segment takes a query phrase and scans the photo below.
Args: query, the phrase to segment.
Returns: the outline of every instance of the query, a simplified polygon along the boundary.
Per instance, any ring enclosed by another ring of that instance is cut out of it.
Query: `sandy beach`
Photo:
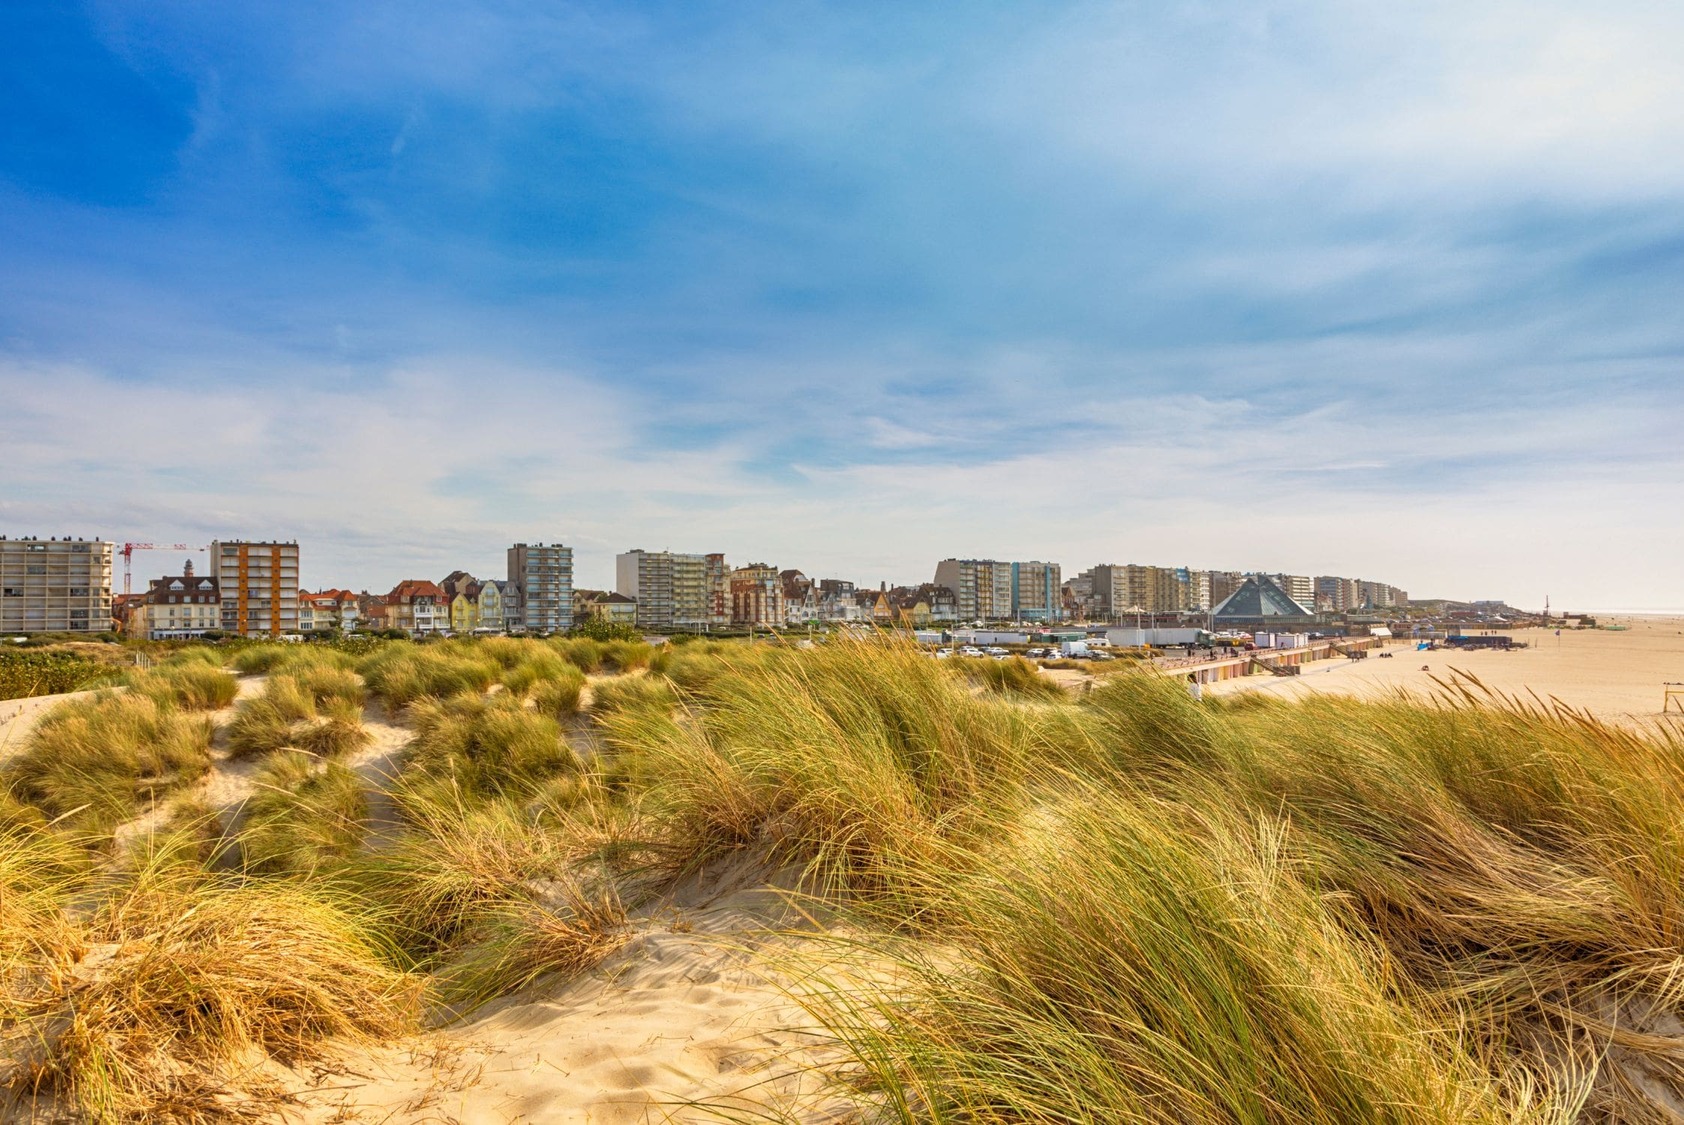
[[[1302,676],[1291,678],[1256,675],[1208,686],[1207,692],[1264,691],[1292,699],[1315,691],[1369,696],[1399,689],[1429,694],[1440,689],[1435,680],[1466,672],[1497,692],[1553,698],[1606,720],[1642,726],[1664,723],[1684,733],[1684,714],[1674,709],[1667,718],[1662,715],[1663,687],[1668,681],[1684,683],[1684,617],[1599,617],[1599,624],[1626,626],[1622,629],[1520,630],[1513,636],[1530,647],[1515,651],[1416,652],[1413,642],[1397,641],[1384,650],[1394,655],[1389,659],[1323,661],[1307,666]]]

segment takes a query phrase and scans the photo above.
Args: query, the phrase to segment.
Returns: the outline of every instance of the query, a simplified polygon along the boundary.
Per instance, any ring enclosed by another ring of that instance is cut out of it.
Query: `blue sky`
[[[379,587],[460,567],[494,574],[514,538],[574,544],[581,584],[607,584],[617,549],[707,550],[871,582],[925,580],[944,555],[1173,564],[1362,575],[1432,594],[1609,607],[1682,605],[1684,423],[1684,11],[1671,4],[1076,4],[296,4],[6,4],[0,26],[0,531],[195,542],[221,536],[298,537],[309,583]]]

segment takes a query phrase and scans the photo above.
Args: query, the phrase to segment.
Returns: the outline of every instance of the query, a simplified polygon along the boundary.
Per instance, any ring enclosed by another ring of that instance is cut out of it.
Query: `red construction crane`
[[[123,591],[125,595],[131,594],[131,567],[132,553],[137,550],[182,550],[197,551],[207,549],[202,547],[195,547],[185,544],[161,544],[124,542],[120,552],[123,559]]]

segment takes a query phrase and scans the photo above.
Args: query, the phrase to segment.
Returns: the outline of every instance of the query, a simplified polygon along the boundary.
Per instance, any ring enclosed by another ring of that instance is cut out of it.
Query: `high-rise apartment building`
[[[1185,568],[1176,568],[1175,574],[1183,600],[1182,609],[1197,612],[1213,609],[1210,575],[1208,571]]]
[[[1005,562],[996,560],[946,559],[938,563],[933,583],[954,592],[960,621],[1018,620],[1055,621],[1063,617],[1060,568],[1058,564],[1041,562]]]
[[[1314,580],[1314,606],[1319,611],[1341,612],[1360,607],[1359,583],[1355,580],[1338,576],[1317,576]]]
[[[533,544],[517,543],[508,549],[506,599],[515,599],[516,604],[506,611],[529,633],[552,633],[568,631],[573,625],[573,568],[572,549],[559,544]]]
[[[295,542],[213,541],[210,547],[209,570],[218,583],[221,599],[221,630],[243,636],[277,636],[298,632],[299,545]]]
[[[1267,574],[1279,588],[1300,605],[1306,607],[1313,607],[1315,603],[1315,581],[1310,576],[1281,574]]]
[[[1068,587],[1073,604],[1080,606],[1091,618],[1118,621],[1137,613],[1163,614],[1207,611],[1231,590],[1225,572],[1212,572],[1183,567],[1167,567],[1137,564],[1096,566],[1078,576]]]
[[[1244,583],[1244,575],[1238,571],[1222,571],[1215,570],[1206,572],[1209,586],[1210,604],[1212,608],[1219,605],[1234,593]]]
[[[1063,619],[1061,567],[1056,563],[1031,561],[1010,563],[1013,594],[1013,619],[1022,621],[1055,622]]]
[[[19,539],[0,538],[0,634],[52,632],[105,632],[112,628],[112,573],[115,544],[111,542],[65,538]]]
[[[616,592],[637,600],[637,623],[640,628],[654,631],[703,630],[728,614],[728,600],[722,602],[719,591],[730,592],[723,556],[634,550],[616,556]]]

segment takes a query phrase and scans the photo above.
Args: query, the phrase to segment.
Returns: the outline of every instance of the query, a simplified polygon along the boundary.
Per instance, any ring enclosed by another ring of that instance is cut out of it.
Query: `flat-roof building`
[[[0,633],[82,632],[99,633],[112,629],[112,575],[115,544],[107,541],[69,538],[15,539],[0,537]]]
[[[728,618],[728,575],[723,556],[634,549],[616,556],[616,592],[636,600],[636,626],[653,631],[701,630]]]
[[[507,550],[507,596],[516,599],[519,608],[514,615],[527,633],[555,633],[568,631],[573,625],[573,567],[572,548],[558,544],[534,544],[516,543]]]
[[[209,575],[217,580],[221,598],[221,630],[243,636],[275,636],[298,633],[299,547],[295,541],[213,541],[210,547]]]

